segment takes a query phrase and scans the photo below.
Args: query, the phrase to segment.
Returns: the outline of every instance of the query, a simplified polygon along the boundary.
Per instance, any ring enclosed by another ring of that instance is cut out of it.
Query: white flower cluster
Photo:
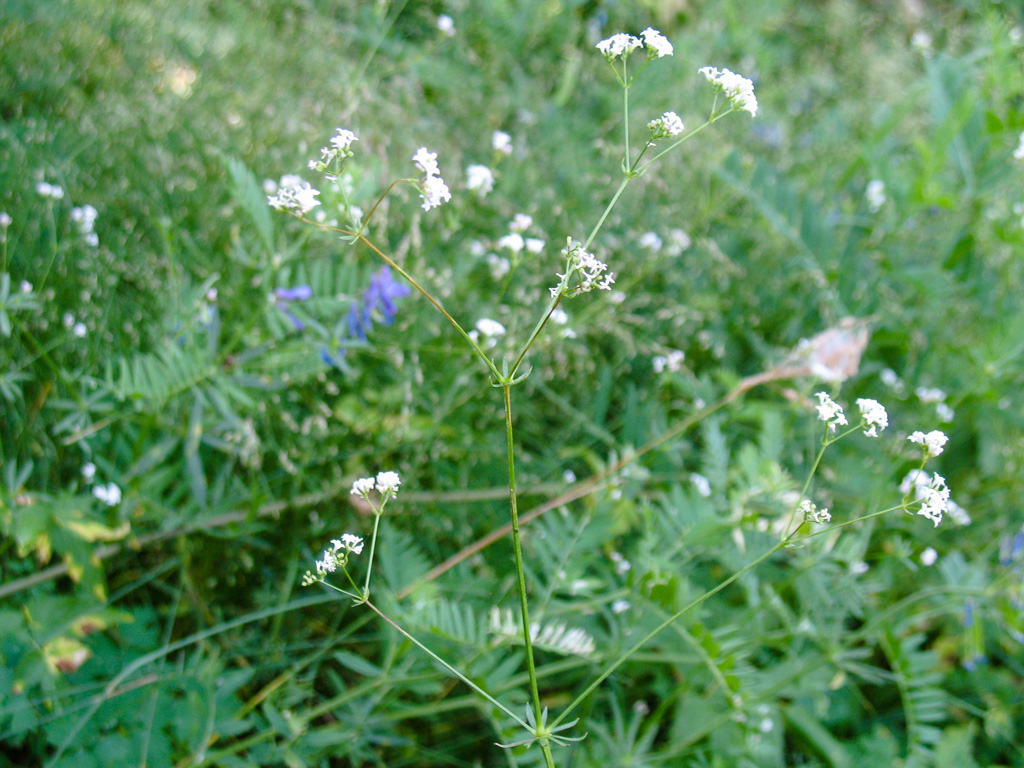
[[[80,207],[73,207],[70,216],[76,227],[86,243],[90,246],[94,247],[98,246],[98,237],[94,230],[94,224],[98,214],[96,210],[93,206],[87,204]]]
[[[727,69],[720,70],[714,67],[707,66],[698,70],[708,81],[716,85],[725,95],[727,99],[734,109],[748,111],[752,116],[756,116],[758,106],[751,80],[743,77]]]
[[[425,147],[420,147],[412,158],[418,170],[425,174],[421,184],[421,195],[423,200],[422,209],[427,210],[437,207],[451,199],[451,192],[439,174],[439,169],[436,160],[438,154],[429,152]]]
[[[291,175],[281,178],[281,185],[276,194],[267,196],[268,204],[278,210],[303,215],[321,203],[315,196],[321,193],[297,176]]]
[[[920,431],[913,432],[908,438],[909,441],[924,447],[927,458],[939,456],[943,451],[945,446],[948,441],[948,437],[941,430],[934,430],[926,434]]]
[[[681,370],[685,359],[685,352],[680,350],[671,350],[665,355],[661,355],[655,356],[652,360],[652,365],[655,373],[659,374],[666,371],[673,372],[677,372]]]
[[[398,473],[391,471],[377,473],[376,478],[370,477],[357,479],[353,484],[350,493],[369,500],[369,494],[374,490],[380,493],[383,502],[396,496],[401,482]]]
[[[560,284],[550,289],[552,297],[557,296],[561,290],[565,290],[564,296],[570,297],[591,291],[596,288],[602,290],[611,290],[611,285],[615,282],[614,273],[607,272],[607,264],[597,259],[595,255],[584,250],[582,244],[567,237],[567,245],[562,251],[562,255],[566,257],[566,273],[556,273],[560,280]],[[573,277],[577,277],[578,283],[572,287],[568,287],[568,283]]]
[[[315,562],[316,574],[308,570],[303,576],[302,585],[307,586],[324,581],[328,573],[333,573],[339,568],[344,568],[348,562],[351,554],[361,554],[363,547],[363,538],[345,532],[340,539],[332,540],[331,547],[324,550],[322,557]]]
[[[494,150],[500,154],[509,155],[512,153],[513,149],[511,137],[508,133],[499,130],[495,130],[492,135],[492,146]]]
[[[350,147],[359,138],[350,130],[338,128],[335,136],[330,139],[329,145],[320,149],[321,156],[319,160],[309,160],[308,167],[312,170],[326,173],[336,160],[340,169],[340,163],[354,154]],[[335,180],[338,176],[328,173],[328,179]]]
[[[466,185],[469,190],[474,191],[481,197],[485,196],[493,189],[494,181],[494,177],[492,172],[487,166],[481,165],[471,165],[467,167],[467,180]]]
[[[826,392],[819,392],[815,394],[819,401],[819,405],[816,406],[820,420],[826,423],[830,432],[835,433],[838,426],[845,426],[849,424],[841,406],[834,402]]]
[[[651,132],[651,141],[661,138],[676,136],[683,132],[684,125],[680,117],[674,111],[667,111],[660,117],[653,120],[648,123],[648,127]]]
[[[112,482],[111,483],[95,485],[92,489],[92,495],[99,500],[109,506],[115,506],[120,503],[122,496],[121,488]]]
[[[1022,132],[1019,138],[1019,143],[1017,147],[1013,153],[1014,158],[1020,160],[1024,160],[1024,132]]]
[[[865,435],[871,437],[878,437],[878,430],[884,430],[888,425],[888,418],[886,410],[877,400],[861,398],[855,401],[860,411],[863,424],[867,426],[864,432]]]
[[[824,523],[831,521],[831,515],[826,507],[819,509],[814,503],[809,500],[805,500],[801,502],[799,509],[804,515],[805,522]]]
[[[900,491],[906,495],[913,489],[917,501],[921,501],[922,505],[916,513],[929,519],[937,526],[942,521],[944,512],[962,518],[967,516],[950,498],[950,492],[943,477],[936,473],[931,475],[921,470],[912,470],[900,485]]]
[[[36,184],[36,192],[46,199],[56,201],[64,198],[64,189],[58,185],[52,185],[44,181],[42,181]]]
[[[648,58],[659,58],[669,55],[673,55],[674,50],[672,45],[664,35],[657,30],[649,27],[641,33],[642,39],[623,33],[617,34],[598,43],[596,47],[610,63],[620,56],[626,56],[633,51],[646,45],[648,50]]]
[[[878,212],[887,200],[885,183],[879,179],[874,179],[869,181],[865,189],[865,198],[872,213]]]

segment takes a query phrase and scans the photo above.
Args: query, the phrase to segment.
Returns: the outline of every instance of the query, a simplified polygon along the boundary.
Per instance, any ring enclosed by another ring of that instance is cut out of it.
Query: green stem
[[[604,224],[608,216],[631,179],[631,176],[626,176],[622,181],[599,219],[585,241],[582,246],[584,250],[588,249],[591,244]]]
[[[514,443],[511,411],[510,384],[503,384],[502,389],[504,401],[508,460],[510,507],[517,578],[517,583],[520,601],[523,635],[530,685],[530,690],[534,708],[535,721],[539,727],[543,720],[542,710],[536,673],[530,627],[524,568],[522,552],[517,503],[514,451]],[[555,768],[548,749],[543,751],[549,768]]]
[[[620,666],[649,641],[693,608],[699,605],[738,579],[743,575],[781,550],[788,542],[782,541],[714,588],[708,591],[665,620],[619,657],[580,694],[573,701],[558,717],[549,727],[554,728],[564,721],[570,713]]]
[[[446,662],[419,641],[403,628],[386,615],[368,599],[365,604],[391,626],[451,673],[510,717],[526,730],[532,732],[528,724],[489,694],[470,680],[458,670]]]
[[[501,375],[492,362],[478,345],[461,326],[427,290],[422,286],[407,272],[392,259],[379,249],[361,233],[355,233],[360,241],[364,243],[422,294],[426,297],[463,337],[497,380],[501,380]],[[350,234],[342,230],[335,230]]]
[[[625,160],[624,167],[630,167],[629,120],[629,88],[631,81],[626,79],[626,57],[623,57],[623,78],[624,122],[624,154]]]
[[[376,512],[375,516],[374,527],[371,542],[371,549],[369,555],[369,560],[363,594],[367,599],[370,593],[369,588],[377,536],[380,519],[383,511],[384,502],[382,501],[380,510]]]

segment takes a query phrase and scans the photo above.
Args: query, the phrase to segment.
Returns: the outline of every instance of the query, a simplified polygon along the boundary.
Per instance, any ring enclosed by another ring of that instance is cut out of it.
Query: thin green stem
[[[623,57],[623,79],[624,129],[624,168],[630,167],[629,117],[629,89],[631,81],[626,80],[626,57]]]
[[[446,662],[424,645],[408,632],[380,610],[376,605],[368,600],[364,603],[391,626],[451,673],[509,716],[525,729],[532,732],[528,724],[489,694],[470,680],[457,669]]]
[[[363,235],[359,234],[359,240],[368,246],[382,259],[407,280],[437,308],[463,337],[495,377],[500,380],[501,376],[492,362],[478,345],[461,326],[427,290],[422,286],[407,272],[392,259],[381,251]]]
[[[369,560],[363,593],[367,599],[370,593],[369,587],[375,551],[375,547],[380,519],[382,515],[384,503],[382,502],[380,511],[375,511],[375,518],[373,532],[371,540],[371,547],[369,555]]]
[[[520,604],[525,652],[530,683],[530,689],[535,715],[535,721],[539,726],[543,721],[541,704],[535,666],[530,628],[528,605],[518,514],[514,454],[514,441],[511,408],[510,384],[502,384],[502,391],[504,400],[508,461],[510,506],[517,580]],[[549,758],[549,752],[544,752],[549,768],[555,768]]]
[[[604,224],[608,216],[631,179],[628,175],[622,181],[599,219],[585,241],[582,246],[584,250],[588,249],[591,244]]]
[[[649,641],[693,608],[699,605],[726,587],[785,547],[788,542],[782,541],[722,582],[693,601],[661,623],[628,650],[622,654],[608,667],[580,694],[573,701],[558,717],[549,727],[555,728],[566,719],[568,715],[620,666]]]

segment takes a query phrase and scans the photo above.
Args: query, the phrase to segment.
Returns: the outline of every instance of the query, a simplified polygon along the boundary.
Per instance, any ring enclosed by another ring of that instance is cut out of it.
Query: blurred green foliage
[[[845,316],[871,318],[872,337],[859,371],[836,398],[874,397],[888,406],[892,428],[879,443],[852,437],[829,450],[812,492],[841,521],[893,505],[915,454],[898,439],[914,429],[946,429],[951,445],[934,464],[974,520],[967,528],[889,514],[773,558],[663,632],[587,699],[568,766],[1024,765],[1022,525],[1024,438],[1024,165],[1011,157],[1024,127],[1024,15],[1012,3],[720,2],[429,2],[9,0],[0,6],[0,210],[10,215],[0,269],[0,534],[0,765],[536,765],[540,754],[490,747],[520,738],[509,723],[368,613],[296,585],[320,548],[342,531],[368,533],[370,522],[348,498],[352,479],[387,468],[401,472],[404,487],[382,527],[380,599],[395,617],[507,704],[525,704],[523,655],[491,610],[515,605],[509,542],[501,540],[435,577],[429,569],[507,522],[501,403],[446,324],[420,296],[401,300],[396,321],[349,345],[340,369],[325,366],[315,331],[334,337],[379,264],[370,254],[268,210],[262,180],[299,172],[339,125],[358,133],[350,194],[365,210],[426,144],[455,192],[453,203],[425,215],[401,187],[373,216],[372,238],[428,286],[466,326],[489,316],[523,339],[546,299],[563,239],[588,233],[619,179],[622,95],[593,44],[612,33],[658,27],[675,44],[675,57],[654,62],[630,94],[635,129],[670,108],[695,127],[711,103],[699,66],[727,66],[754,79],[761,110],[713,125],[630,187],[595,246],[617,273],[621,297],[585,296],[566,304],[572,336],[547,333],[529,355],[534,374],[513,392],[524,512],[607,468]],[[542,693],[554,714],[635,639],[765,551],[803,484],[820,432],[806,401],[812,380],[762,386],[613,474],[611,483],[541,516],[524,529],[536,621],[586,630],[597,650],[581,657],[552,642],[538,650]],[[496,278],[486,257],[520,211],[547,246]],[[308,283],[315,298],[289,307],[308,327],[300,334],[269,294]],[[488,164],[498,183],[485,199],[465,190],[464,168]],[[99,246],[85,244],[70,210],[94,205]],[[124,492],[120,504],[104,505],[89,486],[113,481]],[[682,370],[655,372],[652,357],[685,351]],[[886,201],[874,212],[864,191],[871,179],[884,181]],[[943,425],[928,389],[941,389],[955,420]],[[512,156],[491,149],[493,130],[512,135]],[[36,194],[40,180],[66,191],[56,202]],[[454,19],[453,36],[438,29],[439,13]],[[662,247],[639,245],[653,231]]]

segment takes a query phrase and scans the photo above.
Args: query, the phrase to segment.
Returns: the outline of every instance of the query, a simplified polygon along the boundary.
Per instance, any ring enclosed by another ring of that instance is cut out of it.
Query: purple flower
[[[288,318],[292,323],[297,331],[303,331],[306,325],[288,309],[288,301],[303,301],[312,297],[312,288],[308,285],[301,285],[293,288],[279,288],[275,289],[274,294],[277,299],[277,306]]]
[[[376,308],[380,308],[384,324],[390,324],[397,313],[397,308],[394,303],[395,299],[407,297],[411,294],[411,290],[407,285],[392,280],[389,267],[385,265],[371,277],[370,285],[364,296],[364,302],[368,312]]]
[[[342,362],[346,355],[347,349],[343,347],[339,351],[336,357],[332,354],[326,346],[320,346],[320,355],[325,364],[336,368],[343,369]]]
[[[397,314],[396,300],[410,295],[411,291],[407,285],[394,281],[391,277],[389,266],[385,265],[371,276],[370,284],[360,301],[353,301],[348,318],[348,337],[365,341],[367,332],[372,329],[374,311],[379,311],[382,323],[386,325],[391,323]]]
[[[289,301],[293,300],[297,301],[306,300],[312,297],[312,288],[308,285],[302,285],[292,288],[277,288],[274,292],[278,299],[285,301]]]

